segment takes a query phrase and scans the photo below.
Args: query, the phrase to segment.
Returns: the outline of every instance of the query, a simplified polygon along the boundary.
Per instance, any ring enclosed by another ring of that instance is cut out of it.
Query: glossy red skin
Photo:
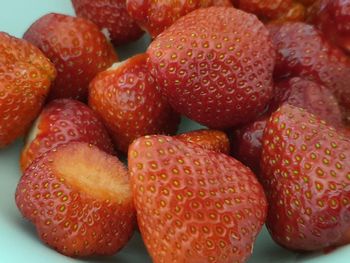
[[[262,135],[270,115],[282,105],[287,103],[296,107],[304,108],[311,113],[316,115],[325,120],[329,124],[335,127],[344,129],[339,106],[335,98],[327,88],[314,82],[296,77],[278,82],[275,85],[275,94],[269,106],[268,111],[256,120],[234,131],[233,136],[233,144],[232,148],[234,156],[245,164],[258,174],[260,173],[260,160],[262,145]]]
[[[263,146],[261,167],[262,171],[261,176],[269,203],[269,210],[267,222],[267,226],[274,240],[281,245],[291,250],[312,251],[350,243],[350,223],[348,219],[350,211],[350,190],[349,186],[350,174],[350,166],[347,160],[350,155],[350,140],[339,134],[335,130],[313,115],[304,110],[289,105],[285,105],[273,114],[267,124],[263,137]]]
[[[4,148],[26,132],[32,122],[39,113],[42,106],[49,91],[50,86],[56,75],[56,71],[53,65],[44,55],[41,51],[31,44],[24,40],[13,37],[4,32],[0,32],[0,148]]]
[[[273,90],[272,81],[272,74],[275,57],[275,52],[268,33],[265,27],[255,16],[233,8],[217,7],[212,7],[204,9],[198,9],[181,18],[152,42],[147,51],[150,56],[149,67],[161,89],[175,110],[204,125],[216,129],[223,129],[247,122],[253,118],[264,109],[271,98]]]
[[[62,145],[36,159],[20,179],[16,192],[16,204],[23,216],[34,224],[41,240],[52,248],[65,255],[72,257],[82,257],[98,255],[113,255],[124,246],[131,237],[133,232],[135,218],[134,209],[131,198],[121,203],[111,200],[108,196],[103,200],[97,199],[90,195],[87,189],[83,191],[70,184],[63,179],[61,177],[52,166],[53,161],[62,149],[67,148],[72,149],[72,155],[74,148],[85,146],[85,143],[76,143],[72,143]],[[127,170],[120,161],[115,157],[105,154],[108,161],[114,163],[127,177]],[[90,145],[95,151],[100,151],[97,147]],[[88,160],[81,160],[80,166]],[[116,176],[124,176],[119,174],[116,170]],[[96,166],[100,165],[96,162]]]
[[[160,93],[154,79],[149,72],[146,63],[148,56],[145,54],[140,54],[128,59],[116,67],[107,70],[98,75],[90,84],[89,106],[101,117],[109,131],[116,147],[122,152],[127,153],[129,144],[136,138],[149,134],[172,134],[176,133],[180,120],[180,115],[175,113]]]
[[[143,137],[134,141],[129,150],[129,167],[131,183],[140,231],[149,253],[155,263],[164,262],[176,262],[180,263],[189,262],[219,262],[223,263],[244,262],[250,257],[254,241],[264,222],[267,205],[263,190],[253,173],[246,167],[236,160],[224,154],[206,150],[196,144],[183,142],[175,138],[160,135]]]
[[[207,150],[210,150],[223,153],[225,154],[229,154],[230,150],[230,143],[226,133],[216,130],[205,129],[201,130],[197,130],[184,133],[176,135],[175,138],[179,139],[185,142],[194,143],[202,147]]]
[[[311,8],[309,20],[317,26],[326,36],[332,42],[340,47],[346,52],[350,54],[350,0],[318,0]]]
[[[117,61],[117,56],[112,46],[101,32],[97,26],[88,20],[61,14],[51,13],[43,16],[33,23],[22,37],[40,48],[43,52],[54,64],[57,70],[57,77],[50,91],[49,99],[64,98],[69,98],[81,100],[86,100],[88,92],[88,84],[96,74],[104,70]]]
[[[126,6],[127,10],[133,19],[135,19],[140,26],[147,31],[154,38],[164,31],[164,30],[170,26],[177,20],[181,17],[199,8],[203,8],[211,6],[232,6],[230,0],[195,0],[189,1],[183,0],[177,1],[173,0],[167,1],[169,0],[150,1],[152,0],[126,0]]]
[[[142,36],[144,32],[143,31],[130,16],[127,12],[126,7],[126,0],[93,0],[95,1],[87,0],[72,0],[73,6],[78,17],[79,16],[88,19],[94,22],[102,31],[107,29],[112,43],[117,46],[123,44],[136,40]]]
[[[320,31],[315,28],[314,26],[299,22],[293,22],[281,24],[270,24],[267,26],[270,32],[277,51],[277,55],[275,71],[275,76],[277,79],[285,77],[293,77],[298,76],[316,81],[330,89],[337,99],[343,111],[344,119],[350,117],[350,91],[349,87],[350,79],[350,62],[346,55],[339,49],[331,44]]]
[[[22,172],[38,157],[59,145],[75,141],[86,142],[97,146],[108,153],[113,154],[114,150],[113,145],[108,133],[101,120],[89,107],[79,101],[68,99],[58,99],[50,102],[43,110],[39,116],[36,124],[38,131],[32,141],[27,141],[25,146],[21,154],[21,160],[20,160]]]

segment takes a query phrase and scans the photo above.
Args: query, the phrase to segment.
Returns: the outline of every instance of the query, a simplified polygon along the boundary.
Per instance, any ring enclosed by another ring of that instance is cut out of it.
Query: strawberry
[[[158,87],[154,79],[149,72],[146,63],[148,56],[145,54],[139,54],[121,63],[115,65],[111,68],[101,73],[91,82],[90,87],[89,104],[101,117],[109,130],[113,140],[118,149],[125,153],[127,152],[129,144],[135,139],[143,135],[160,133],[169,134],[175,133],[180,121],[180,116],[172,110],[168,103],[164,99],[158,90]]]
[[[205,149],[223,153],[228,154],[229,154],[230,150],[230,145],[229,140],[226,134],[227,133],[221,132],[223,131],[214,130],[202,129],[176,135],[175,138],[176,138],[185,142],[194,143],[204,148]]]
[[[81,102],[69,99],[59,99],[51,102],[45,107],[37,119],[28,136],[24,149],[22,150],[20,163],[21,163],[22,172],[38,157],[44,153],[62,144],[74,141],[78,141],[90,143],[111,154],[114,153],[112,141],[110,139],[106,129],[97,115],[89,108]]]
[[[314,4],[311,8],[312,11],[309,20],[317,26],[327,37],[331,41],[343,49],[350,54],[350,0],[320,0]]]
[[[199,8],[203,8],[211,6],[232,6],[230,0],[202,0],[180,1],[172,0],[168,1],[164,0],[155,1],[143,0],[126,0],[126,6],[127,10],[132,17],[138,22],[141,27],[148,31],[150,35],[154,38],[157,36],[181,17]]]
[[[106,69],[117,60],[117,56],[112,46],[106,39],[104,35],[99,31],[98,27],[91,22],[82,18],[71,17],[67,15],[51,13],[43,16],[33,23],[25,33],[24,38],[41,49],[46,56],[53,62],[56,67],[58,74],[49,95],[49,99],[62,98],[70,98],[82,100],[86,100],[88,84],[97,73]]]
[[[64,255],[78,257],[97,255],[113,255],[125,245],[132,235],[134,227],[135,215],[127,170],[117,158],[102,151],[95,146],[80,142],[74,142],[62,145],[43,155],[29,167],[21,178],[16,191],[16,203],[21,213],[36,226],[39,237],[48,245]]]
[[[17,138],[25,133],[33,121],[39,113],[47,95],[52,82],[56,76],[56,71],[53,65],[44,55],[40,50],[31,44],[24,40],[13,37],[4,32],[0,32],[0,149],[13,142]]]
[[[141,37],[144,33],[130,16],[127,12],[126,7],[126,0],[96,0],[92,1],[88,0],[71,0],[76,13],[78,16],[83,17],[90,20],[96,24],[102,31],[107,33],[111,40],[114,45],[119,45],[130,42],[130,41],[134,41]]]
[[[257,173],[259,173],[260,160],[262,144],[262,136],[267,122],[272,112],[278,109],[283,104],[287,103],[294,106],[303,108],[316,115],[330,124],[338,128],[343,128],[340,109],[338,104],[335,98],[327,88],[314,82],[296,77],[278,82],[276,83],[275,90],[275,95],[267,112],[255,121],[252,122],[234,131],[233,140],[233,155]]]
[[[266,191],[269,204],[269,210],[267,222],[267,226],[274,240],[282,246],[293,250],[312,251],[350,243],[350,223],[349,219],[350,207],[350,191],[349,187],[350,175],[350,164],[348,160],[350,156],[350,141],[338,133],[334,128],[327,126],[325,122],[304,110],[288,105],[284,105],[272,115],[267,123],[263,138],[262,160],[261,165],[262,172],[261,177]]]
[[[148,64],[161,90],[175,110],[206,126],[219,129],[226,128],[246,122],[253,118],[264,109],[271,98],[273,89],[272,76],[275,58],[275,52],[268,33],[265,27],[255,16],[231,7],[211,7],[204,9],[198,9],[183,17],[178,20],[152,42],[147,51],[150,57]]]
[[[245,262],[251,255],[255,239],[264,223],[267,206],[263,190],[253,173],[246,167],[236,160],[224,154],[206,150],[198,145],[167,136],[156,135],[143,137],[134,141],[129,150],[129,161],[130,181],[133,193],[139,228],[148,251],[152,258],[154,263],[165,262],[218,262],[222,263]]]
[[[350,90],[347,85],[350,81],[350,63],[348,58],[342,51],[331,44],[320,31],[315,28],[314,26],[299,22],[291,23],[273,24],[267,25],[277,50],[277,57],[275,71],[275,78],[300,76],[318,82],[331,90],[336,97],[342,108],[343,114],[345,119],[350,116]]]

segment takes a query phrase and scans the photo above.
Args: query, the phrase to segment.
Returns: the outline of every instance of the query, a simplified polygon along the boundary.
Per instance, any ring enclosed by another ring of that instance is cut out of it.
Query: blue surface
[[[15,188],[20,176],[18,162],[19,154],[22,144],[20,140],[10,147],[4,150],[0,150],[0,176],[1,180],[0,187],[0,263],[34,262],[37,263],[91,262],[102,263],[106,262],[133,263],[144,263],[151,262],[145,250],[140,237],[136,234],[128,246],[115,256],[103,259],[100,258],[82,261],[65,257],[59,254],[42,244],[37,238],[34,227],[22,218],[15,206],[14,197]],[[20,38],[29,25],[42,15],[49,12],[56,12],[68,14],[74,14],[69,0],[0,0],[1,5],[0,12],[0,31],[4,31]],[[249,263],[290,263],[294,262],[313,263],[350,263],[350,247],[345,247],[337,250],[327,255],[300,255],[289,252],[275,245],[269,236],[266,230],[264,229],[255,246],[253,257],[249,261]],[[121,58],[125,58],[134,53],[142,52],[145,49],[149,39],[146,37],[137,42],[122,48],[117,49]],[[187,120],[184,120],[181,127],[182,131],[198,128],[198,126]]]

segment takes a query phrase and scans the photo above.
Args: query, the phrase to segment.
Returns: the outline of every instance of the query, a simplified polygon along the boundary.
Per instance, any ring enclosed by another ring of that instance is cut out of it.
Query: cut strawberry
[[[88,91],[88,84],[96,74],[106,69],[117,60],[117,56],[111,44],[107,42],[105,36],[101,33],[96,25],[86,19],[73,17],[67,15],[51,13],[43,16],[33,23],[25,33],[24,38],[41,49],[46,56],[53,62],[56,67],[58,74],[49,95],[50,99],[61,98],[70,98],[82,100],[86,100]]]
[[[318,82],[330,89],[336,97],[343,111],[344,119],[350,118],[350,91],[349,87],[350,79],[350,63],[348,58],[342,51],[331,44],[324,36],[321,32],[311,25],[303,23],[285,23],[283,24],[273,24],[267,25],[272,37],[277,51],[277,57],[275,71],[275,77],[278,78],[299,76],[305,78]]]
[[[230,150],[230,145],[229,140],[226,134],[227,133],[221,132],[223,131],[213,130],[204,129],[202,130],[197,130],[185,133],[180,134],[175,136],[175,138],[179,139],[185,142],[194,143],[200,146],[205,149],[223,153],[228,154],[229,154]]]
[[[74,142],[69,144],[62,145],[45,154],[31,165],[21,178],[16,191],[16,203],[22,214],[35,225],[40,238],[51,247],[61,253],[70,256],[78,257],[96,255],[113,255],[125,245],[132,235],[134,227],[135,215],[129,183],[127,170],[117,158],[107,154],[96,147],[85,143]]]
[[[178,20],[152,42],[147,51],[150,56],[149,66],[161,90],[175,110],[206,126],[221,129],[244,123],[254,118],[264,109],[271,98],[273,90],[272,75],[275,58],[275,52],[268,33],[265,27],[255,16],[231,7],[210,7],[196,10]]]
[[[77,15],[83,17],[92,21],[105,33],[109,36],[111,40],[114,45],[120,45],[132,41],[136,40],[141,37],[144,33],[130,16],[127,12],[126,7],[126,0],[93,0],[95,1],[87,0],[72,0],[73,6]]]
[[[252,171],[236,160],[224,154],[206,150],[196,144],[184,142],[175,138],[159,135],[157,136],[146,136],[135,140],[129,149],[129,167],[132,187],[139,228],[148,251],[155,263],[166,262],[218,262],[222,263],[245,262],[252,255],[253,244],[264,222],[267,206],[263,190]]]
[[[47,95],[48,95],[50,86],[56,75],[56,71],[53,65],[44,55],[40,50],[31,44],[24,40],[13,37],[4,32],[0,32],[0,148],[3,148],[25,133],[33,121],[39,113]]]
[[[114,66],[98,75],[90,84],[89,104],[101,117],[109,130],[114,142],[118,149],[125,153],[127,152],[129,144],[136,138],[149,134],[156,134],[160,133],[167,134],[175,134],[180,121],[180,116],[172,110],[170,106],[165,100],[160,93],[154,79],[149,72],[146,63],[148,56],[145,54],[140,54]]]
[[[281,245],[289,249],[306,251],[317,250],[350,243],[350,222],[348,218],[350,211],[350,191],[348,186],[350,179],[350,166],[348,160],[350,156],[350,141],[338,133],[335,129],[328,126],[318,118],[304,110],[289,105],[285,105],[272,115],[267,124],[263,137],[263,146],[261,167],[262,171],[261,178],[264,184],[269,203],[267,226],[274,240]]]
[[[31,130],[27,138],[26,144],[21,154],[21,168],[23,172],[32,162],[36,158],[59,145],[74,141],[86,142],[98,146],[100,149],[112,154],[114,153],[113,145],[106,129],[97,115],[89,108],[84,104],[78,101],[67,99],[62,99],[58,100],[54,100],[45,107],[39,116]]]
[[[169,0],[171,1],[163,0],[154,1],[142,0],[126,0],[127,10],[132,17],[132,18],[136,20],[142,28],[148,31],[153,38],[157,36],[170,26],[177,20],[181,17],[199,8],[203,8],[211,6],[225,6],[227,7],[232,6],[230,0],[199,0],[183,1]]]

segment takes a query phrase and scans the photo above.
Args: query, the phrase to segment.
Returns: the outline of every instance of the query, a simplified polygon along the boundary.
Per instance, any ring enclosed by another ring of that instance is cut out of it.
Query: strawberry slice
[[[199,8],[203,8],[211,6],[232,6],[230,0],[193,0],[189,1],[163,0],[154,1],[142,0],[126,0],[126,8],[129,13],[137,22],[142,28],[148,31],[150,35],[154,38],[164,31],[164,30],[170,26],[177,20],[181,17]]]
[[[104,32],[110,37],[111,41],[114,45],[119,45],[133,41],[134,41],[141,37],[144,33],[130,16],[127,12],[126,7],[126,0],[93,0],[95,1],[87,0],[71,0],[76,13],[79,16],[88,19],[92,21]]]
[[[26,144],[21,154],[20,164],[23,172],[37,157],[61,144],[63,144],[74,141],[86,142],[98,146],[100,149],[112,154],[114,153],[113,145],[105,127],[99,117],[89,108],[81,102],[69,99],[59,99],[51,102],[45,107],[39,116],[31,130],[27,138]]]
[[[275,71],[275,77],[278,78],[299,76],[305,78],[316,81],[330,89],[336,97],[342,108],[344,119],[350,118],[350,91],[349,87],[350,79],[350,62],[346,55],[339,49],[334,46],[326,39],[322,33],[313,26],[303,23],[297,22],[293,22],[281,24],[273,24],[267,25],[277,50],[277,57]]]
[[[53,64],[48,60],[40,50],[31,44],[24,40],[13,37],[4,32],[0,32],[0,148],[3,148],[25,133],[33,121],[39,113],[47,95],[52,82],[56,76],[56,71]]]
[[[140,231],[149,253],[155,263],[166,262],[192,262],[219,262],[223,263],[244,262],[250,257],[256,237],[264,223],[267,206],[263,190],[253,173],[246,167],[236,160],[224,154],[206,150],[196,144],[184,142],[175,138],[159,135],[142,137],[134,141],[129,150],[129,166],[131,183]]]
[[[149,66],[161,90],[175,110],[200,123],[211,128],[221,129],[244,123],[256,117],[266,106],[273,93],[272,76],[275,58],[275,52],[268,33],[265,27],[255,16],[231,7],[211,7],[196,10],[178,20],[152,42],[147,51],[150,56]]]
[[[176,135],[175,138],[176,138],[185,142],[194,143],[200,146],[205,149],[223,153],[228,154],[229,154],[230,150],[230,143],[226,133],[222,132],[223,131],[214,130],[202,129]]]
[[[106,69],[117,60],[117,56],[111,44],[107,42],[105,36],[101,33],[96,25],[86,19],[73,17],[67,15],[51,13],[43,16],[33,23],[25,33],[24,38],[41,49],[46,56],[53,62],[58,72],[56,80],[49,94],[49,99],[62,98],[70,98],[82,100],[86,100],[88,91],[88,84],[96,74]]]
[[[268,112],[264,114],[256,120],[234,131],[233,136],[233,155],[257,173],[259,173],[262,137],[265,127],[271,113],[283,104],[287,103],[294,106],[303,108],[325,120],[329,124],[335,127],[344,129],[341,118],[341,114],[339,106],[335,98],[329,90],[323,86],[311,81],[302,79],[298,77],[277,82],[275,88],[275,95],[271,103]]]
[[[350,55],[350,0],[320,0],[315,3],[311,8],[309,20],[317,26],[327,37],[331,41],[335,44],[342,48]]]
[[[23,216],[32,222],[36,227],[39,237],[52,248],[65,255],[77,257],[96,255],[113,255],[125,245],[132,235],[134,227],[135,216],[127,170],[117,158],[100,150],[95,146],[80,142],[75,142],[62,145],[45,154],[34,162],[21,178],[16,190],[16,203]]]
[[[162,96],[158,90],[159,88],[154,79],[150,74],[146,64],[147,54],[140,54],[114,66],[98,75],[90,84],[89,104],[101,117],[109,130],[113,140],[118,149],[125,153],[127,152],[129,144],[136,138],[149,134],[156,134],[160,133],[167,134],[175,134],[180,121],[180,116],[172,110],[172,109]]]
[[[307,251],[318,250],[350,243],[350,223],[349,219],[350,209],[350,165],[348,161],[350,157],[350,140],[344,137],[320,119],[304,110],[289,105],[285,105],[272,115],[267,124],[263,137],[262,160],[261,164],[262,172],[261,178],[266,190],[269,206],[267,226],[274,240],[281,245],[289,249]]]

